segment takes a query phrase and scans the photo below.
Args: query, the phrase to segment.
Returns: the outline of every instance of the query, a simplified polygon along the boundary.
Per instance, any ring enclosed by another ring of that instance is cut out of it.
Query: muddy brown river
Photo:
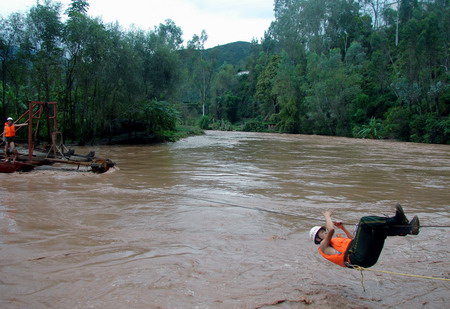
[[[362,308],[447,308],[450,300],[450,146],[311,136],[265,134],[212,131],[203,136],[191,137],[175,143],[146,146],[105,146],[76,148],[77,153],[86,153],[91,150],[116,162],[119,168],[100,175],[61,166],[39,168],[29,173],[0,175],[0,308]],[[320,257],[308,234],[310,227],[323,223],[323,210],[332,209],[335,219],[342,220],[351,230],[360,217],[368,214],[393,215],[395,203],[401,203],[408,217],[419,215],[423,227],[418,236],[389,237],[374,271],[360,271],[338,267]]]

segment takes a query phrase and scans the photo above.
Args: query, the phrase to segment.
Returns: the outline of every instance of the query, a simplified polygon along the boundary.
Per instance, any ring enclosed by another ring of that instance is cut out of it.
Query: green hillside
[[[242,65],[244,61],[248,58],[251,52],[251,43],[247,42],[240,41],[218,46],[208,49],[204,51],[206,58],[210,59],[214,59],[217,68],[225,64],[231,64],[238,67]]]

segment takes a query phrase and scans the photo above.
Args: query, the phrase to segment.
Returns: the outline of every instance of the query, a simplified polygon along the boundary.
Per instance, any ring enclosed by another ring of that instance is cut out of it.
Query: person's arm
[[[330,246],[330,242],[335,232],[334,225],[331,219],[331,211],[325,211],[324,214],[326,222],[327,235],[326,235],[325,239],[322,240],[320,244],[320,249],[324,252],[326,252],[328,247]]]
[[[340,229],[345,233],[348,238],[353,239],[353,237],[352,233],[349,232],[343,224],[343,223],[339,221],[335,221],[337,222],[334,222],[334,225]]]

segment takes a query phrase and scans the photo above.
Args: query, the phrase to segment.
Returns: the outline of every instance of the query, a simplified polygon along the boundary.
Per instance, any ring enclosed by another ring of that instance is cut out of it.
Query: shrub
[[[363,138],[377,139],[381,138],[382,124],[379,120],[378,122],[373,116],[367,125],[362,125],[362,127],[355,127],[353,131],[353,135],[356,137]]]
[[[250,120],[246,122],[243,128],[243,131],[250,132],[263,132],[267,131],[267,127],[265,123],[261,121],[255,120]]]
[[[200,118],[202,119],[200,119],[198,124],[200,128],[204,130],[208,130],[209,129],[211,120],[210,120],[209,116],[205,115]]]

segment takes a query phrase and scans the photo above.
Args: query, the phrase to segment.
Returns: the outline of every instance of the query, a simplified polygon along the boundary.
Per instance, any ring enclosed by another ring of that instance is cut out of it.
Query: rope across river
[[[150,191],[160,194],[167,194],[175,196],[179,196],[184,198],[216,204],[222,205],[230,207],[245,209],[264,212],[274,214],[295,217],[306,217],[298,214],[290,213],[257,207],[245,206],[233,203],[226,202],[208,199],[199,197],[195,197],[188,194],[176,193],[158,190],[156,189],[147,189]],[[354,265],[353,268],[361,272],[362,282],[363,289],[365,290],[363,282],[363,271],[368,271],[384,273],[394,275],[417,278],[422,279],[443,281],[450,282],[450,279],[428,276],[409,274],[397,272],[380,270],[372,269]],[[421,225],[421,228],[450,228],[450,225]],[[355,223],[344,223],[350,225],[355,225]]]
[[[154,189],[146,189],[159,194],[165,194],[187,198],[194,200],[217,204],[235,208],[239,208],[251,210],[264,212],[268,213],[281,215],[295,217],[306,217],[306,216],[298,214],[285,212],[269,209],[257,207],[247,206],[226,202],[208,199],[199,197],[195,197],[188,194],[176,193],[165,191]],[[421,224],[420,228],[450,228],[450,225],[423,225]],[[358,223],[343,222],[344,224],[349,225],[354,225]]]

